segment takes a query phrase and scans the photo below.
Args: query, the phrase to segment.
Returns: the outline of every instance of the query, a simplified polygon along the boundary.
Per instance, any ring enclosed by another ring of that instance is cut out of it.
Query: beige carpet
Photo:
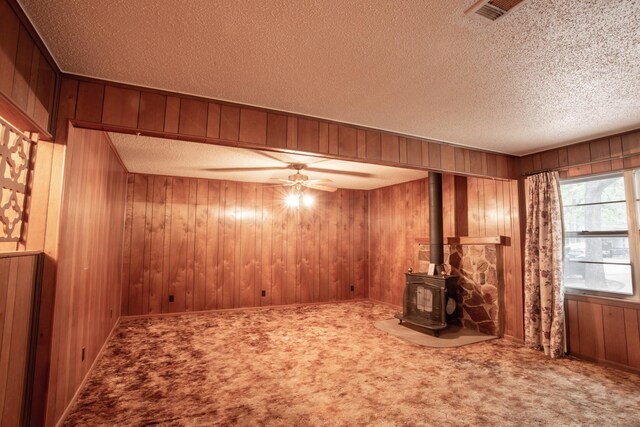
[[[111,341],[66,421],[66,425],[99,426],[208,426],[212,425],[273,426],[494,426],[550,425],[634,426],[640,424],[640,376],[573,359],[550,360],[538,352],[499,339],[456,348],[429,348],[404,342],[375,328],[374,322],[392,317],[394,312],[385,306],[366,301],[350,303],[221,313],[124,321]]]
[[[465,345],[496,339],[497,337],[488,335],[472,330],[458,326],[450,326],[445,329],[440,331],[438,338],[419,327],[404,323],[400,325],[398,319],[394,318],[380,321],[374,323],[375,327],[380,330],[410,343],[433,348],[444,348],[459,347]]]

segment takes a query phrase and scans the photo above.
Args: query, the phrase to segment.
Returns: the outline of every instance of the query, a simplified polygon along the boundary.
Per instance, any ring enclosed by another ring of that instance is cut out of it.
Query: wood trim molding
[[[497,235],[499,236],[467,236],[449,237],[445,237],[442,244],[447,245],[495,245],[510,246],[510,238],[507,236]],[[417,244],[430,244],[430,241],[428,237],[420,237],[414,239]]]
[[[41,126],[18,107],[12,100],[7,97],[4,93],[0,92],[0,115],[14,126],[22,130],[26,129],[31,132],[38,132],[40,140],[51,141],[53,137],[49,131]]]
[[[106,81],[67,74],[63,74],[63,84],[77,86],[76,110],[69,118],[77,127],[191,141],[277,151],[301,153],[346,160],[504,180],[515,179],[516,156],[492,152],[350,124],[246,105]]]
[[[517,170],[522,175],[529,175],[545,171],[560,171],[567,177],[604,173],[612,171],[635,168],[640,166],[640,129],[635,129],[574,144],[566,145],[553,149],[541,151],[517,158]]]
[[[15,257],[30,256],[37,255],[43,253],[42,251],[14,251],[12,252],[0,253],[0,258],[8,258]]]
[[[565,291],[565,301],[581,301],[590,303],[603,304],[608,306],[612,306],[640,310],[640,301],[638,301],[627,299],[620,299],[609,297],[590,295],[583,294],[570,291]]]
[[[448,237],[447,240],[447,244],[452,245],[501,245],[503,246],[508,245],[510,239],[506,236],[470,236]]]

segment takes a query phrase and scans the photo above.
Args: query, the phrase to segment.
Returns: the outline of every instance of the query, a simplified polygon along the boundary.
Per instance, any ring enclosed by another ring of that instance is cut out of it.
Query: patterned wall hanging
[[[20,242],[23,231],[23,224],[30,184],[31,159],[34,152],[38,134],[34,134],[36,140],[31,140],[29,136],[7,122],[0,117],[0,242]]]

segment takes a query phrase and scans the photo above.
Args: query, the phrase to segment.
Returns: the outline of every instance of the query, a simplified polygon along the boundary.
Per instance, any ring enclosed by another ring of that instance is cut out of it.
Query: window
[[[636,252],[636,217],[638,196],[633,191],[633,181],[640,182],[640,176],[631,172],[600,176],[565,180],[561,182],[564,230],[564,284],[566,288],[624,296],[634,296],[633,263]]]

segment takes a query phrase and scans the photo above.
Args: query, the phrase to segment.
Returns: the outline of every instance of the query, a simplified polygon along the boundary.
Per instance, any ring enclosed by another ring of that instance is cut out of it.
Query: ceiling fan
[[[335,192],[338,188],[325,184],[330,184],[334,181],[327,179],[321,179],[309,180],[307,175],[301,173],[302,169],[306,168],[306,164],[294,163],[289,166],[297,171],[295,174],[289,175],[287,179],[279,178],[270,178],[282,183],[278,185],[287,186],[291,186],[299,193],[303,191],[304,187],[322,191]]]

